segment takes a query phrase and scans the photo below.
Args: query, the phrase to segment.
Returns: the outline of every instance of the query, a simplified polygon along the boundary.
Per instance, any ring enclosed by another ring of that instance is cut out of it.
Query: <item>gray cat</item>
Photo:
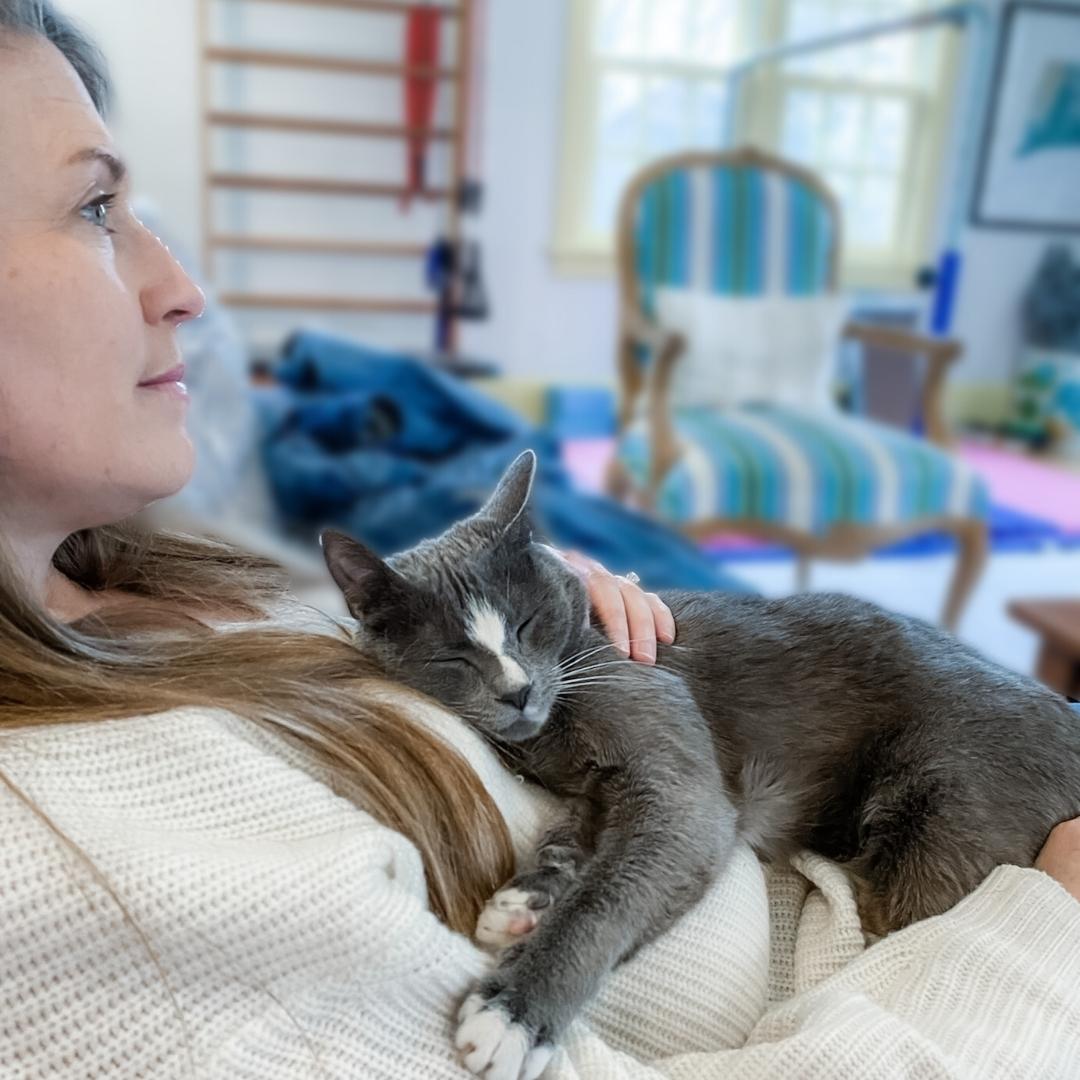
[[[482,511],[434,539],[385,561],[342,533],[327,530],[322,539],[327,564],[361,627],[359,640],[392,677],[443,702],[488,738],[513,768],[568,799],[568,816],[541,844],[534,867],[518,875],[501,894],[544,916],[533,933],[501,953],[499,965],[462,1007],[457,1040],[469,1068],[490,1078],[538,1076],[556,1039],[609,972],[698,902],[741,836],[768,860],[805,847],[844,864],[855,880],[864,925],[881,934],[950,908],[1001,863],[1030,865],[1054,824],[1080,813],[1080,729],[1063,698],[992,663],[929,624],[841,595],[807,594],[784,599],[683,592],[662,594],[677,622],[677,643],[659,646],[656,667],[618,658],[591,618],[583,582],[549,549],[532,541],[526,510],[536,458],[528,451],[515,461]]]

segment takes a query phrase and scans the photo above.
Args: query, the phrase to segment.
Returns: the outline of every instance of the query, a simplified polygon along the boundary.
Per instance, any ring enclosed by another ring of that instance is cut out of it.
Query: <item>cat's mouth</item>
[[[543,719],[532,719],[522,716],[498,732],[498,739],[510,742],[518,742],[523,741],[537,734],[543,725]]]

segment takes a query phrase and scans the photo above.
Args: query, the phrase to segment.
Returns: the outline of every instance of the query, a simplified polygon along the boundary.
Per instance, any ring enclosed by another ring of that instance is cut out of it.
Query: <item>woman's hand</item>
[[[1080,901],[1080,817],[1059,823],[1051,832],[1035,862],[1035,867],[1045,872],[1058,881],[1067,891]]]
[[[671,612],[655,593],[648,593],[626,577],[613,575],[596,561],[576,551],[564,553],[553,549],[586,583],[591,602],[609,637],[619,651],[635,660],[650,664],[655,662],[657,640],[670,644],[675,638],[675,623]]]

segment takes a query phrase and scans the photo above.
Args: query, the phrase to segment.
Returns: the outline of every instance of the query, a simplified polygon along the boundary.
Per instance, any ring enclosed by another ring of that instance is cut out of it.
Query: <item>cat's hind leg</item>
[[[886,782],[866,801],[860,816],[858,855],[845,864],[854,881],[860,920],[865,931],[880,936],[948,910],[976,887],[994,867],[994,860],[987,848],[987,840],[974,826],[979,817],[954,794],[945,791],[925,775]]]

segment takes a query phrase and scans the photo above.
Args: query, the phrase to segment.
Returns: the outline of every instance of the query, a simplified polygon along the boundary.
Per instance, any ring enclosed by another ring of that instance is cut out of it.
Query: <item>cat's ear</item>
[[[507,469],[492,495],[477,516],[494,523],[500,536],[527,542],[531,536],[531,528],[527,508],[537,468],[537,458],[535,452],[530,449],[521,453]]]
[[[373,613],[403,601],[408,591],[407,582],[380,557],[360,542],[337,530],[325,529],[319,537],[325,560],[332,577],[342,592],[350,612],[357,620],[363,620]]]

